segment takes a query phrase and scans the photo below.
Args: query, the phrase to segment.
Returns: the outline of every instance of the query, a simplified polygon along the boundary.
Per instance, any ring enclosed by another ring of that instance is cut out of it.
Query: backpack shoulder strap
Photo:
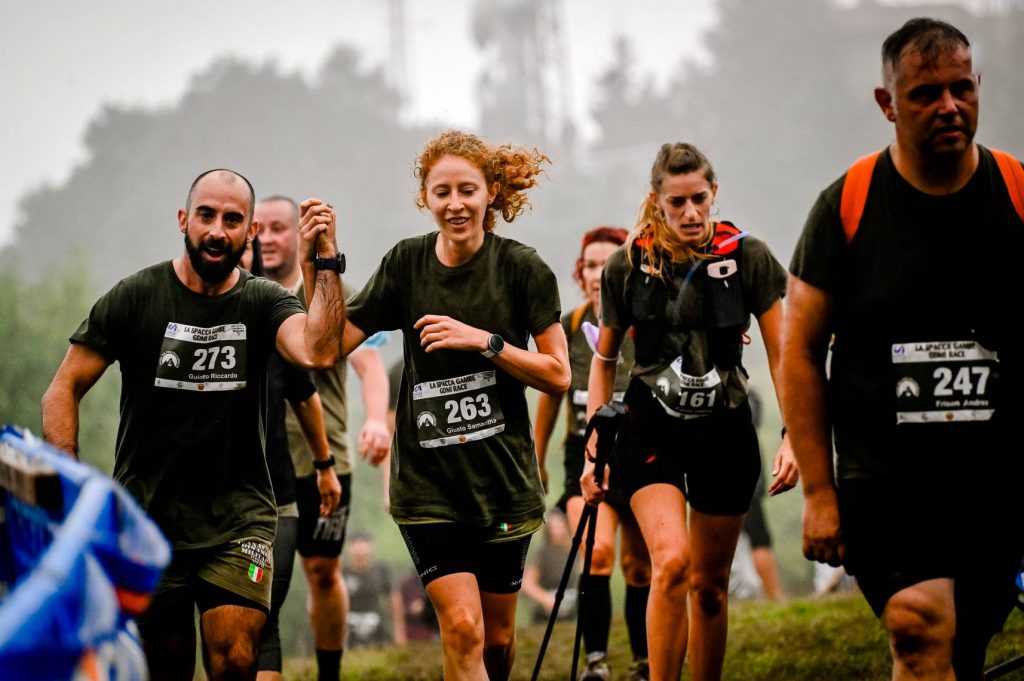
[[[715,255],[724,256],[732,254],[740,249],[742,239],[747,235],[729,221],[719,221],[715,223],[715,230],[709,252]]]
[[[571,317],[570,324],[570,335],[575,333],[581,328],[583,317],[584,317],[589,306],[589,304],[585,303],[574,310]]]
[[[1019,217],[1024,221],[1024,168],[1016,158],[1006,152],[990,148],[989,150],[995,159],[1014,206]]]
[[[851,242],[857,231],[864,210],[873,173],[880,152],[876,151],[860,158],[851,165],[846,174],[843,186],[840,203],[840,214],[847,245]]]

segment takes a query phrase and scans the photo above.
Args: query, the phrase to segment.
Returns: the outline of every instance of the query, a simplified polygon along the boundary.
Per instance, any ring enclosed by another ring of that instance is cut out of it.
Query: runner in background
[[[386,424],[387,382],[377,350],[368,349],[313,374],[323,409],[323,426],[330,450],[330,463],[321,465],[334,468],[341,485],[341,501],[330,515],[321,516],[317,499],[318,468],[313,465],[304,421],[294,409],[285,415],[288,440],[296,477],[298,516],[297,546],[309,591],[307,604],[314,641],[319,681],[339,681],[347,608],[347,597],[340,569],[340,560],[351,503],[353,458],[348,437],[348,410],[346,388],[347,366],[350,362],[361,380],[366,419],[359,435],[359,452],[374,464],[378,464],[386,454],[389,442]],[[261,225],[261,248],[267,276],[295,294],[302,303],[305,299],[304,285],[298,269],[298,211],[294,201],[287,196],[273,195],[262,199],[256,207],[257,218]]]
[[[567,423],[564,447],[564,491],[557,505],[567,513],[573,533],[578,525],[584,506],[579,480],[584,466],[584,433],[587,422],[587,387],[601,304],[601,275],[605,262],[626,240],[628,232],[623,228],[599,227],[584,234],[580,253],[575,264],[574,277],[585,298],[584,304],[562,316],[561,323],[568,342],[572,381],[566,398],[541,393],[538,400],[534,436],[541,476],[547,489],[547,450],[561,404],[567,402]],[[610,581],[615,562],[616,531],[621,528],[620,561],[626,584],[625,615],[633,658],[629,679],[647,679],[647,648],[646,611],[650,588],[650,558],[633,514],[617,480],[613,479],[606,498],[600,505],[590,575],[584,576],[587,599],[587,617],[583,624],[586,661],[579,678],[601,680],[611,678],[607,655],[612,609]],[[614,398],[623,399],[633,361],[632,339],[626,338],[616,368]],[[589,327],[594,335],[589,341],[586,332]]]

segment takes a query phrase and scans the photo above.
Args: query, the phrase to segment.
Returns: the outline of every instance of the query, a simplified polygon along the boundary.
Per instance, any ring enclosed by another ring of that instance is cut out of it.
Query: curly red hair
[[[467,160],[481,169],[488,187],[495,187],[495,197],[484,217],[484,231],[493,231],[495,224],[495,213],[500,213],[505,222],[511,222],[530,205],[525,192],[537,184],[537,176],[542,173],[541,163],[550,162],[549,157],[535,149],[516,148],[507,143],[494,148],[477,136],[457,130],[448,130],[430,140],[417,158],[414,174],[420,181],[420,191],[415,202],[421,209],[426,207],[425,187],[426,177],[435,163],[445,156],[456,156]]]

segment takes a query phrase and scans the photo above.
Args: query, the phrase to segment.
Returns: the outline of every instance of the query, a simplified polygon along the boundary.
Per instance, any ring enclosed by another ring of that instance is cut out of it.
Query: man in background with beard
[[[314,291],[308,312],[278,285],[235,267],[259,227],[253,220],[255,194],[249,181],[234,171],[220,169],[204,172],[194,181],[177,221],[185,239],[185,253],[175,260],[154,265],[123,280],[101,298],[71,338],[71,346],[42,401],[44,438],[76,456],[80,400],[113,361],[119,362],[122,376],[121,411],[113,475],[157,522],[174,548],[173,559],[139,625],[152,679],[192,679],[195,656],[194,610],[198,605],[206,669],[211,679],[255,678],[258,639],[269,608],[276,507],[264,453],[267,357],[275,348],[285,360],[308,369],[333,365],[345,316],[332,206],[311,198],[301,205],[302,268],[307,287]]]

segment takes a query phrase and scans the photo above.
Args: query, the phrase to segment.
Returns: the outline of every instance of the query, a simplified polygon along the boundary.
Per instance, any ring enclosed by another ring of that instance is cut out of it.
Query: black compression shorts
[[[424,586],[439,578],[450,574],[469,573],[475,575],[481,592],[505,594],[518,592],[521,587],[527,553],[532,535],[501,542],[486,542],[491,535],[490,530],[451,522],[439,522],[420,524],[404,524],[399,527],[419,576]]]
[[[681,419],[668,415],[644,383],[635,379],[630,384],[625,399],[628,409],[616,443],[612,475],[620,477],[620,484],[628,499],[640,488],[657,483],[669,483],[682,491],[691,507],[703,513],[717,515],[740,515],[747,512],[761,471],[760,451],[748,403],[703,418]]]
[[[325,518],[320,516],[319,511],[321,500],[315,475],[296,478],[295,484],[299,518],[297,548],[302,557],[318,556],[331,558],[340,556],[345,539],[351,499],[351,474],[338,475],[341,486],[341,496],[338,506],[331,515]]]

